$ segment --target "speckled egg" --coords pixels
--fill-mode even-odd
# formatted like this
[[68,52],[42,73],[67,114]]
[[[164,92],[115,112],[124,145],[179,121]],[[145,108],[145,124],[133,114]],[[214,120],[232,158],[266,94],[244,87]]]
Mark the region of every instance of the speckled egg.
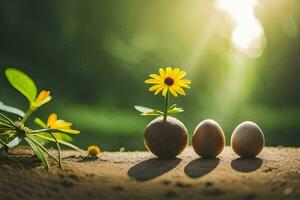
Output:
[[255,123],[250,121],[245,121],[247,122],[243,122],[236,127],[231,137],[231,145],[234,152],[239,155],[239,156],[248,158],[255,157],[261,152],[264,146],[265,140],[264,135],[262,131],[259,126]]
[[216,121],[209,119],[208,119],[199,123],[199,125],[195,128],[192,139],[192,143],[194,150],[199,156],[207,158],[213,158],[220,154],[222,151],[224,147],[226,142],[224,133],[221,127]]
[[188,143],[188,132],[186,128],[182,122],[177,119],[173,117],[168,116],[165,122],[162,117],[159,117],[150,122],[147,126],[144,135],[144,143],[146,148],[155,155],[160,158],[173,158],[180,154],[186,147]]

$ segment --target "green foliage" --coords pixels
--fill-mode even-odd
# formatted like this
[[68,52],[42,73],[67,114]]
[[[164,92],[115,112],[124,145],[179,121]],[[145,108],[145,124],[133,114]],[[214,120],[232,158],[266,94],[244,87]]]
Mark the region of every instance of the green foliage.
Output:
[[137,106],[137,105],[133,107],[138,111],[141,112],[141,115],[146,116],[159,116],[164,114],[163,112],[159,110],[146,107],[141,106]]
[[22,138],[18,136],[16,136],[11,139],[13,140],[10,140],[9,143],[8,141],[6,145],[8,148],[12,148],[20,144],[22,140]]
[[[140,112],[142,116],[164,116],[164,112],[157,109],[154,109],[142,106],[136,106],[138,105],[134,106],[135,109]],[[183,112],[185,111],[181,108],[176,106],[178,105],[174,104],[170,106],[167,110],[167,114],[174,114]]]
[[6,105],[2,102],[0,100],[0,110],[6,112],[17,115],[21,117],[24,117],[25,115],[25,113],[21,110],[17,108],[10,106]]
[[176,103],[175,105],[174,103],[173,105],[169,107],[167,112],[169,113],[167,114],[174,114],[184,112],[183,108],[177,107]]
[[46,128],[47,127],[46,123],[45,123],[39,118],[35,118],[34,122],[43,128]]
[[[82,152],[82,150],[78,147],[70,143],[63,140],[57,139],[57,142],[61,144],[71,148],[77,151]],[[50,137],[52,136],[41,134],[35,134],[32,136],[37,136],[35,137],[41,138],[45,140],[52,141],[50,142],[54,142],[56,141],[52,138]]]
[[25,137],[26,142],[29,144],[36,154],[37,156],[42,162],[47,169],[51,168],[50,167],[49,163],[42,149],[32,141],[29,137]]
[[5,70],[5,73],[8,80],[11,85],[20,92],[27,98],[30,103],[34,102],[37,95],[37,88],[35,84],[31,78],[27,75],[19,70],[18,70],[14,68],[9,68]]
[[[65,122],[62,120],[59,122],[64,122],[66,127],[60,129],[60,126],[54,126],[55,122],[57,122],[57,115],[53,113],[54,119],[52,116],[52,123],[48,125],[38,118],[34,119],[35,123],[42,127],[43,129],[33,130],[25,126],[25,123],[30,115],[35,112],[37,108],[51,100],[50,91],[43,91],[36,100],[37,92],[35,84],[29,76],[18,70],[13,68],[8,68],[5,73],[10,84],[27,98],[30,104],[26,113],[17,108],[6,105],[0,101],[0,110],[12,114],[17,115],[18,119],[13,120],[0,112],[0,150],[6,150],[13,148],[21,143],[21,141],[25,140],[33,150],[39,159],[48,170],[51,167],[45,154],[47,154],[58,163],[61,168],[61,155],[60,144],[67,146],[81,152],[81,150],[77,147],[67,141],[72,141],[72,138],[65,133],[79,133],[79,131],[71,129],[71,123]],[[42,145],[46,142],[55,142],[58,150],[58,160]],[[38,105],[33,108],[34,102]]]
[[[54,133],[52,133],[58,140],[62,141],[66,141],[71,142],[73,141],[73,138],[67,134],[63,133],[52,132]],[[39,118],[35,118],[34,122],[43,128],[47,128],[47,126],[45,122],[44,122]],[[39,135],[43,135],[45,137],[49,137],[50,139],[49,133],[39,133]],[[50,140],[46,140],[44,142],[46,143]],[[51,139],[50,141],[52,141]]]

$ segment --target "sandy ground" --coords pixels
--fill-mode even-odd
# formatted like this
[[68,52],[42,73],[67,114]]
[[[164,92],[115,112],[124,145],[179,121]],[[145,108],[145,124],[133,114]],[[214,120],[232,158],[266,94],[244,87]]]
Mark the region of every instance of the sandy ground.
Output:
[[[28,149],[22,148],[16,149],[7,156],[2,155],[0,159],[0,200],[21,199],[25,200],[44,199],[137,199],[215,199],[241,199],[245,200],[256,199],[291,199],[300,200],[300,148],[265,148],[256,160],[240,160],[227,146],[218,159],[211,159],[207,160],[199,158],[189,146],[177,159],[167,160],[156,159],[149,152],[103,152],[98,159],[87,159],[80,156],[76,151],[64,151],[64,171],[54,167],[48,172],[41,167],[36,159]],[[23,155],[17,156],[17,152]]]

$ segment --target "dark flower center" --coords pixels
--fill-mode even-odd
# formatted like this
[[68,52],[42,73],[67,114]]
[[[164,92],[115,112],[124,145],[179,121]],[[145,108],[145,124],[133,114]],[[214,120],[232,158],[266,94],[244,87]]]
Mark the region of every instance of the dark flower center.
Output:
[[174,80],[170,77],[166,77],[168,78],[165,78],[164,83],[169,86],[172,86],[174,84]]

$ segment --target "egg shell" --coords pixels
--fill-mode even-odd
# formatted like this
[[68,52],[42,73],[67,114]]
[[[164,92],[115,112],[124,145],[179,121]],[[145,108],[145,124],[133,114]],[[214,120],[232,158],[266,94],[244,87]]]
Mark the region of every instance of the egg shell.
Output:
[[146,148],[155,155],[160,158],[173,158],[180,154],[186,147],[188,143],[188,132],[186,128],[182,122],[177,119],[173,117],[167,117],[166,121],[163,120],[163,117],[158,117],[149,123],[146,128],[144,135],[144,143]]
[[209,119],[208,119],[199,123],[197,127],[195,128],[192,139],[192,143],[194,150],[198,155],[202,157],[213,158],[220,154],[222,151],[224,147],[226,142],[224,133],[221,127],[216,121]]
[[245,121],[247,122],[243,122],[236,127],[231,137],[231,144],[233,151],[237,154],[242,157],[248,158],[255,157],[261,152],[264,146],[265,142],[264,134],[263,133],[259,126],[255,123],[250,121]]

